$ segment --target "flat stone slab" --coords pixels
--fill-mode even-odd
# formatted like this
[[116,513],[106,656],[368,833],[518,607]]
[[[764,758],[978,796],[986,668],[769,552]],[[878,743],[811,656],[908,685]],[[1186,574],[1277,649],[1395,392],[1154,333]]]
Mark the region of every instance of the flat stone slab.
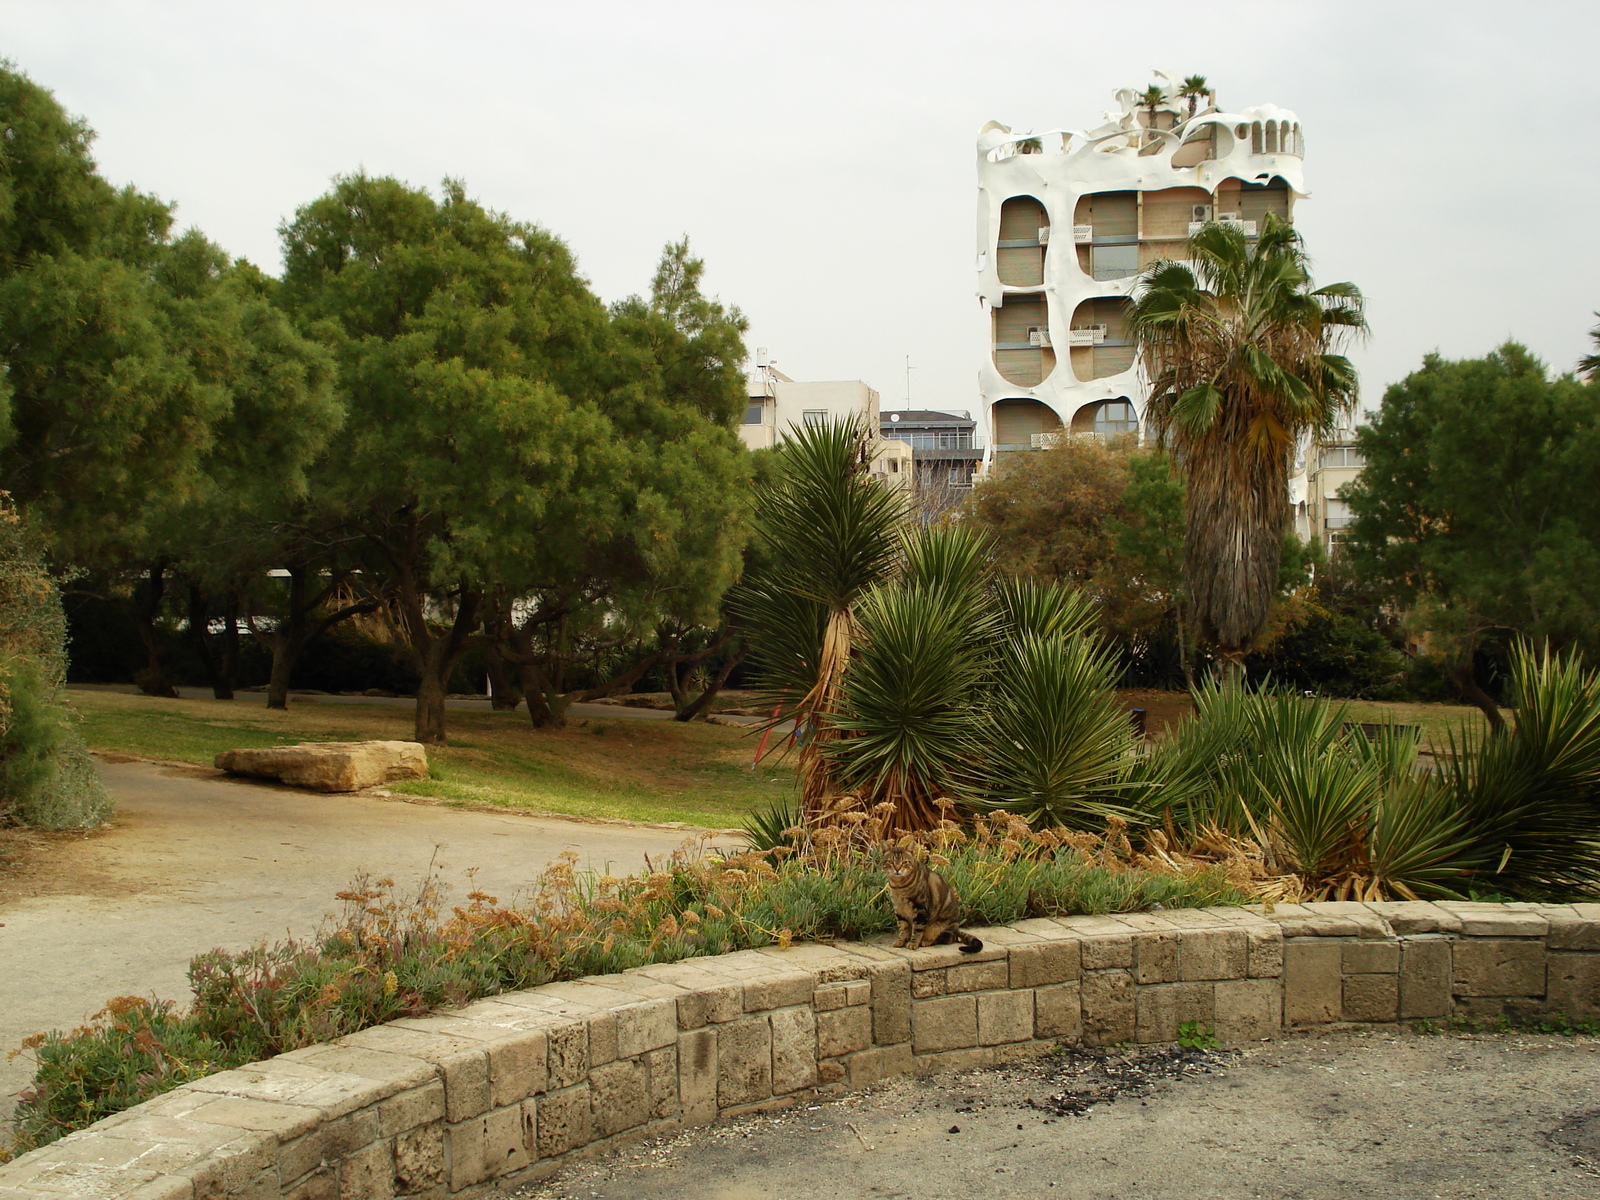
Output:
[[323,792],[351,792],[399,780],[428,777],[429,773],[424,745],[408,741],[364,741],[335,743],[309,743],[266,748],[231,750],[216,755],[214,766],[229,773],[278,780],[286,784]]

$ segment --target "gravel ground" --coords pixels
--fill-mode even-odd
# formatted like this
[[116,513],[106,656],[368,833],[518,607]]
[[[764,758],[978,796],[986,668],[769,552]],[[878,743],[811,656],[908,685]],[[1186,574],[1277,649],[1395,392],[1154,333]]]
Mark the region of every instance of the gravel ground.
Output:
[[1511,1034],[1420,1034],[1353,1030],[1293,1037],[1240,1050],[1196,1052],[1166,1046],[1067,1051],[1046,1059],[925,1079],[900,1078],[830,1102],[727,1123],[614,1152],[512,1193],[523,1200],[935,1200],[980,1197],[1171,1200],[1347,1200],[1355,1197],[1592,1200],[1600,1196],[1600,1039]]

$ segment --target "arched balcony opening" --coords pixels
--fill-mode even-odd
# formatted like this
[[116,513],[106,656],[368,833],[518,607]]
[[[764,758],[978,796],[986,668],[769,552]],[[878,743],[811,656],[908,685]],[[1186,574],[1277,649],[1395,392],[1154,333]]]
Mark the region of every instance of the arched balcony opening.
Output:
[[996,258],[997,275],[1002,284],[1014,286],[1037,286],[1043,283],[1044,258],[1050,235],[1048,216],[1042,203],[1032,195],[1010,197],[1002,204]]
[[991,309],[993,353],[996,370],[1008,382],[1017,386],[1035,386],[1043,382],[1055,368],[1056,358],[1050,337],[1048,306],[1043,293],[1007,294],[1003,303]]
[[1074,215],[1073,239],[1076,244],[1080,269],[1092,278],[1101,281],[1127,278],[1139,274],[1139,226],[1137,193],[1130,191],[1090,193],[1079,198]]
[[1085,381],[1118,375],[1132,368],[1135,356],[1134,344],[1128,333],[1126,319],[1132,302],[1120,297],[1096,297],[1081,303],[1074,312],[1069,333],[1071,369],[1076,380]]
[[991,408],[991,425],[995,452],[1003,452],[1041,449],[1053,444],[1063,435],[1064,427],[1059,415],[1051,408],[1040,401],[1029,398],[1009,398],[996,401]]
[[1136,411],[1128,397],[1119,397],[1115,399],[1095,402],[1081,406],[1074,415],[1071,424],[1071,432],[1076,436],[1087,436],[1103,439],[1138,435],[1139,427]]

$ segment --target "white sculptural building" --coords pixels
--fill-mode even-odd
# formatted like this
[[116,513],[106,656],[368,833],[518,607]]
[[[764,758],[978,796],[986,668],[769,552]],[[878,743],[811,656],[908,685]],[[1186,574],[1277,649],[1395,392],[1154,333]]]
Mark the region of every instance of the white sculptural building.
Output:
[[1148,393],[1123,321],[1141,272],[1159,260],[1182,258],[1187,237],[1207,220],[1238,222],[1250,233],[1268,213],[1292,220],[1294,200],[1303,195],[1301,126],[1295,114],[1268,104],[1228,114],[1215,107],[1215,94],[1186,94],[1180,86],[1162,78],[1147,94],[1126,88],[1115,94],[1120,107],[1095,129],[1020,132],[990,121],[978,137],[978,273],[990,351],[980,372],[980,392],[991,454],[1046,446],[1064,434],[1109,435],[1139,432]]

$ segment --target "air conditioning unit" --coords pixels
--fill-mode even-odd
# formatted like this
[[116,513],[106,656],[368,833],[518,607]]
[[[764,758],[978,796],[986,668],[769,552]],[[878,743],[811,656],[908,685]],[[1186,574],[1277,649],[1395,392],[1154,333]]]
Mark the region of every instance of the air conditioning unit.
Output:
[[1047,327],[1028,327],[1028,342],[1031,347],[1051,347],[1051,342]]
[[1201,204],[1197,204],[1192,207],[1192,214],[1191,221],[1202,224],[1212,220],[1213,206]]
[[1227,213],[1219,213],[1215,216],[1217,221],[1227,223],[1237,223],[1242,222],[1242,214],[1238,212],[1229,212]]
[[1087,243],[1093,240],[1093,225],[1073,225],[1073,232],[1074,241],[1080,243]]
[[1069,344],[1073,346],[1093,346],[1101,343],[1105,340],[1106,328],[1103,324],[1098,326],[1076,327],[1069,330]]
[[1050,237],[1050,225],[1042,225],[1038,232],[1038,240],[1041,245],[1048,244]]

